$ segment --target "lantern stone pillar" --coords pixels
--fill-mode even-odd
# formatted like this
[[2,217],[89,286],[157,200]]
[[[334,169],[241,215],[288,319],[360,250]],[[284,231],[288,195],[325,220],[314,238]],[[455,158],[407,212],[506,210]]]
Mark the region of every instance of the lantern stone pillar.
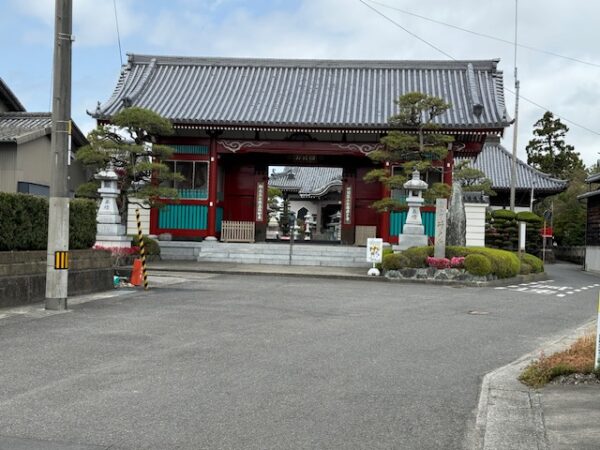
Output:
[[403,228],[403,232],[399,236],[398,249],[403,250],[417,246],[426,246],[428,242],[425,233],[420,211],[420,208],[424,202],[422,194],[428,187],[427,183],[421,180],[419,172],[416,169],[412,174],[412,178],[402,186],[408,191],[407,203],[409,208],[406,222]]
[[98,190],[102,200],[97,213],[97,225],[96,246],[107,247],[116,247],[127,248],[131,247],[131,239],[126,234],[126,227],[121,224],[121,219],[116,200],[120,193],[117,183],[118,177],[111,166],[105,170],[100,171],[95,178],[101,181],[101,186]]

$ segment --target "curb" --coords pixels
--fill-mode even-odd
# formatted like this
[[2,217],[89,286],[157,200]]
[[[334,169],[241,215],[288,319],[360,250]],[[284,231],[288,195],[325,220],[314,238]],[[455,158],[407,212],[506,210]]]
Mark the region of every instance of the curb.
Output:
[[551,354],[564,349],[595,327],[596,320],[594,319],[562,336],[547,342],[537,349],[504,366],[487,373],[482,379],[474,429],[468,434],[466,448],[476,450],[515,449],[529,450],[530,449],[547,450],[549,445],[546,433],[542,403],[542,394],[540,390],[530,388],[519,382],[517,378],[522,370],[539,356],[540,352]]

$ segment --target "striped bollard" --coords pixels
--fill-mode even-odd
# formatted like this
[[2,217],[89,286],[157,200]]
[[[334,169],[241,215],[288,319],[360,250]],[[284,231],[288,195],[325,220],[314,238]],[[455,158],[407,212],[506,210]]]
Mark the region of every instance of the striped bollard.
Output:
[[142,264],[143,281],[144,285],[144,290],[148,289],[147,273],[146,266],[146,256],[141,223],[140,214],[139,208],[136,208],[136,215],[138,234],[138,241],[140,249],[140,253]]

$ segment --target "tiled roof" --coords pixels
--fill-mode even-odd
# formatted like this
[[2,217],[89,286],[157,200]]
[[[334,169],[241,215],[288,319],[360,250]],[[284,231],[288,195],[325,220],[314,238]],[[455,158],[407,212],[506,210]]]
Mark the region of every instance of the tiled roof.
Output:
[[25,108],[16,96],[4,81],[1,77],[0,79],[0,102],[4,103],[8,107],[10,111],[14,111],[21,112],[25,111]]
[[342,168],[316,167],[287,167],[283,172],[275,173],[270,176],[269,182],[269,186],[278,188],[285,192],[297,192],[302,198],[318,197],[327,193],[329,189],[335,186],[341,186]]
[[91,114],[98,119],[108,119],[126,106],[136,106],[150,109],[178,125],[192,124],[205,127],[234,127],[328,129],[389,129],[388,119],[398,111],[394,101],[403,93],[418,91],[440,97],[453,105],[446,113],[436,118],[436,122],[445,128],[465,131],[500,130],[509,125],[504,100],[502,72],[497,70],[498,60],[472,61],[357,61],[242,59],[129,55],[128,64],[124,66],[112,96]]
[[[510,189],[511,174],[512,154],[507,150],[498,142],[489,142],[484,144],[482,152],[477,156],[476,160],[472,163],[472,167],[480,170],[485,173],[488,178],[492,180],[492,189],[497,190]],[[524,162],[517,158],[517,172],[516,189],[525,189],[529,190],[533,186],[536,191],[559,192],[567,188],[567,181],[553,178],[535,169]],[[466,158],[458,157],[454,160],[459,161]]]
[[[0,113],[0,143],[13,143],[22,144],[46,135],[50,135],[52,127],[51,113],[10,112]],[[73,122],[73,128],[72,132],[74,145],[78,147],[87,144],[87,140],[77,126]]]
[[0,113],[0,142],[14,142],[20,144],[33,140],[51,133],[52,122],[50,113],[37,113],[15,112],[9,112],[7,113]]

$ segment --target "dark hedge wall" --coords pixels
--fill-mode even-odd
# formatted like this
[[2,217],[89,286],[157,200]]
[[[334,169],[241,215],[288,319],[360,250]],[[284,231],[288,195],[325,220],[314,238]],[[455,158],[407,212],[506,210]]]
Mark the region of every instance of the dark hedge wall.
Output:
[[[48,199],[25,194],[0,193],[0,251],[25,250],[45,250],[47,246]],[[77,199],[70,201],[70,212],[69,245],[70,249],[81,249],[90,248],[94,245],[96,233],[96,204],[93,200]]]

